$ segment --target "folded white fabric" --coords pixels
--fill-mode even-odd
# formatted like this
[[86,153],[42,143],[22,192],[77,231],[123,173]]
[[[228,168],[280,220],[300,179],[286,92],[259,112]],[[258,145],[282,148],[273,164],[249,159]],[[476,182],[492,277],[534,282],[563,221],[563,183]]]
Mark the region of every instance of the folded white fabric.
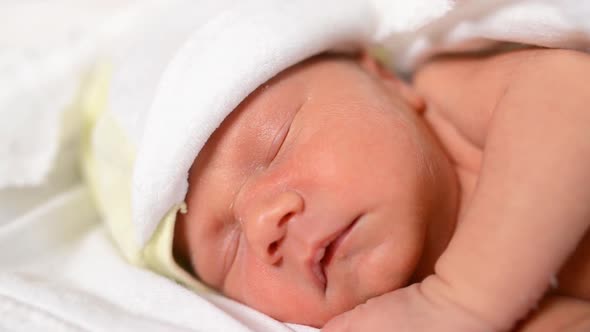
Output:
[[476,51],[485,48],[492,48],[506,42],[551,48],[560,48],[573,49],[586,52],[590,51],[590,2],[574,0],[489,0],[487,1],[465,1],[442,19],[434,21],[421,28],[402,35],[391,36],[385,43],[390,51],[397,70],[410,72],[418,65],[433,55],[446,52]]
[[59,146],[63,111],[74,102],[85,70],[95,57],[101,34],[112,17],[116,16],[128,6],[131,0],[116,1],[90,0],[57,0],[52,2],[6,1],[0,3],[0,120],[0,178],[0,188],[34,186],[43,182],[52,166]]
[[79,184],[61,192],[45,203],[34,207],[24,215],[0,227],[0,324],[0,331],[163,331],[170,332],[225,331],[246,332],[255,331],[300,332],[316,330],[300,326],[283,324],[261,313],[212,292],[194,293],[171,280],[126,263],[113,246],[107,233],[101,226],[89,191],[84,185]]

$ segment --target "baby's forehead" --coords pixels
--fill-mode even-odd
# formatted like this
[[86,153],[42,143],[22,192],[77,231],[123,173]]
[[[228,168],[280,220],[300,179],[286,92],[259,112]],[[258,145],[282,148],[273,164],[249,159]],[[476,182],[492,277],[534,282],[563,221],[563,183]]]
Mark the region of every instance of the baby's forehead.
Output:
[[[269,119],[281,116],[280,110],[292,107],[298,107],[303,103],[310,98],[310,94],[318,95],[325,91],[329,90],[330,86],[323,86],[324,89],[317,90],[317,81],[330,76],[339,71],[342,72],[339,68],[350,68],[352,63],[357,70],[359,67],[355,57],[344,54],[321,54],[303,61],[281,72],[260,86],[247,97],[229,116],[252,119],[264,118]],[[330,67],[327,71],[326,67]]]
[[[336,55],[321,55],[306,60],[285,70],[260,86],[239,104],[228,116],[215,131],[202,150],[197,159],[202,155],[208,155],[207,159],[212,159],[225,164],[238,164],[245,158],[266,152],[265,147],[269,146],[276,132],[296,113],[305,105],[310,102],[320,100],[327,95],[342,89],[341,85],[373,84],[372,80],[366,79],[368,75],[361,70],[353,57]],[[332,82],[334,75],[342,76],[348,82]]]
[[252,93],[233,111],[226,118],[207,141],[195,161],[193,169],[201,166],[203,160],[218,167],[230,165],[242,165],[248,159],[262,158],[277,131],[300,106],[305,98],[302,86],[296,83],[276,78],[262,85]]

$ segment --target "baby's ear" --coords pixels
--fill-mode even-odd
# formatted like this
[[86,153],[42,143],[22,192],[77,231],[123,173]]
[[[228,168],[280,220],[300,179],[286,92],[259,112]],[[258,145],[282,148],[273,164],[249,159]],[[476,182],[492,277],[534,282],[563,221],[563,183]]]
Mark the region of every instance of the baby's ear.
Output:
[[424,111],[425,107],[425,100],[414,90],[412,86],[400,79],[391,71],[386,68],[372,55],[367,50],[363,50],[359,56],[359,65],[366,70],[366,71],[382,81],[386,88],[387,88],[393,93],[400,96],[410,107],[420,113]]

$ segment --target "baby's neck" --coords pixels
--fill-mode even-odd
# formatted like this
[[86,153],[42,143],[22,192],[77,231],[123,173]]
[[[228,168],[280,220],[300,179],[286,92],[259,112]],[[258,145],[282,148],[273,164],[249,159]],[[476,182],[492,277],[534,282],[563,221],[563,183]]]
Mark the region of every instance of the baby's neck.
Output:
[[[438,150],[434,154],[437,159],[432,163],[433,167],[437,167],[440,169],[435,173],[440,175],[435,178],[436,183],[433,187],[434,192],[432,205],[430,207],[431,212],[427,219],[427,227],[421,259],[418,263],[412,278],[411,282],[418,282],[427,276],[434,273],[434,267],[437,260],[446,248],[454,233],[466,198],[473,188],[470,176],[466,176],[460,166],[450,162],[450,159],[455,159],[448,155],[447,147],[441,148],[440,144],[434,144],[433,149]],[[432,135],[437,138],[436,141],[440,142],[441,139],[429,122],[428,116],[424,116],[424,120]]]

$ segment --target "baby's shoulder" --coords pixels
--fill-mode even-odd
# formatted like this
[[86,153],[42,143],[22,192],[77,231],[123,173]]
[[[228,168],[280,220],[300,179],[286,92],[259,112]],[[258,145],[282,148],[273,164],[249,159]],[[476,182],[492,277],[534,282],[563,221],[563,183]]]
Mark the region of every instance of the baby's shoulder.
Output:
[[579,51],[560,49],[536,49],[525,61],[521,61],[517,69],[512,74],[504,92],[503,96],[509,93],[522,95],[515,96],[529,101],[527,105],[537,100],[558,103],[571,99],[587,101],[590,96],[590,87],[587,83],[587,79],[590,75],[590,55]]
[[426,100],[429,112],[437,112],[453,126],[465,138],[477,147],[483,148],[492,118],[499,104],[507,95],[516,93],[530,102],[549,96],[557,100],[561,98],[583,98],[590,96],[589,85],[583,82],[590,74],[590,55],[573,50],[531,48],[483,56],[465,55],[446,55],[435,58],[418,69],[413,78],[414,87]]

